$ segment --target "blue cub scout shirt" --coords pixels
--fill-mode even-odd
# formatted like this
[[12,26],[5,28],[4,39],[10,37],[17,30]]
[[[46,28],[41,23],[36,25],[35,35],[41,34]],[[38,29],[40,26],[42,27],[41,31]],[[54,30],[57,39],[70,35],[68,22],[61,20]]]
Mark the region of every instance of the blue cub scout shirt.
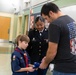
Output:
[[23,51],[18,48],[16,48],[22,52],[22,53],[20,53],[16,51],[13,52],[11,58],[11,66],[13,74],[11,75],[27,75],[29,74],[25,71],[26,72],[15,72],[17,71],[21,69],[21,68],[25,68],[26,67],[26,63],[25,63],[23,55],[24,55],[25,52],[26,53],[29,61],[28,63],[28,65],[30,61],[28,56],[27,52]]

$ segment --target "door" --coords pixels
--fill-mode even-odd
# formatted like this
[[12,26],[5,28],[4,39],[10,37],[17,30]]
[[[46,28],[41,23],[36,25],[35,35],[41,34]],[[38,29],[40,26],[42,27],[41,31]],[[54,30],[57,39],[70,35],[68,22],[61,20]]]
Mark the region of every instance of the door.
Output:
[[22,26],[22,17],[19,17],[18,20],[17,31],[17,35],[20,35],[21,34]]
[[0,16],[0,39],[8,40],[9,38],[10,25],[11,19],[10,17],[6,17]]
[[24,34],[28,34],[28,19],[29,21],[28,16],[27,14],[25,17],[25,29]]

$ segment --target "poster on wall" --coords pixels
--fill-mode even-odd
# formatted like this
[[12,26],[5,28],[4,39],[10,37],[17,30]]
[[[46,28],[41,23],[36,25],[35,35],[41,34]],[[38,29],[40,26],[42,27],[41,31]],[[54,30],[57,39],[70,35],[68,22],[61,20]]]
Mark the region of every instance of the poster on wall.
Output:
[[33,14],[30,18],[30,29],[32,29],[34,24],[34,18]]
[[36,17],[41,15],[39,14],[41,13],[34,13],[36,14],[32,14],[30,17],[30,28],[31,30],[34,26],[34,22]]

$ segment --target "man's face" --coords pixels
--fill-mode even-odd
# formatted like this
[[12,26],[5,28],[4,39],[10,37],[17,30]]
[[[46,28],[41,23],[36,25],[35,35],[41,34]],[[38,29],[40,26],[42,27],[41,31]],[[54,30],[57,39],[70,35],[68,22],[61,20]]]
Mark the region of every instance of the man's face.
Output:
[[54,20],[54,16],[53,12],[49,12],[49,16],[47,15],[42,14],[42,17],[46,20],[47,20],[48,23],[50,23]]
[[42,31],[44,28],[44,22],[42,22],[39,20],[36,24],[36,29],[40,31]]

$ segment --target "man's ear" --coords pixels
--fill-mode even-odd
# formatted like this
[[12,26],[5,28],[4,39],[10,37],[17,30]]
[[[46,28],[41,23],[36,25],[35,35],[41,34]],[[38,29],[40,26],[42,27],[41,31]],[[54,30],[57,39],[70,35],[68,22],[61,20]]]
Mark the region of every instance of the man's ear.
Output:
[[52,16],[53,14],[53,12],[51,11],[49,11],[49,16]]

